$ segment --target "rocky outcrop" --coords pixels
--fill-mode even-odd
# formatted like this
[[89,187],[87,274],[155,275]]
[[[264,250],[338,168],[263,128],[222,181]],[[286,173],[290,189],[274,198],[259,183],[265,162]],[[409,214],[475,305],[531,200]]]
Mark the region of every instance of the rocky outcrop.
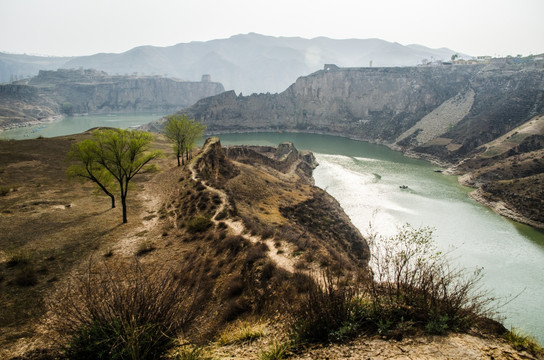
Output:
[[225,149],[226,155],[230,158],[239,162],[249,164],[262,164],[283,173],[286,173],[294,170],[299,176],[300,181],[307,184],[314,184],[312,173],[318,164],[312,152],[306,151],[298,151],[292,143],[282,143],[277,148],[264,146],[227,146]]
[[537,67],[525,68],[495,67],[481,69],[470,81],[470,87],[475,92],[474,101],[467,115],[458,123],[445,133],[423,145],[415,148],[415,151],[432,155],[454,162],[461,160],[472,153],[479,146],[498,138],[515,128],[527,122],[533,117],[544,113],[544,67]]
[[[214,95],[224,91],[222,84],[211,82],[190,82],[161,77],[109,76],[102,72],[87,71],[82,73],[89,76],[84,76],[76,71],[65,70],[67,71],[41,71],[39,75],[30,81],[30,85],[54,84],[55,88],[52,95],[62,107],[63,112],[76,113],[105,113],[158,111],[167,112],[191,105],[202,98]],[[62,75],[68,73],[68,77]]]
[[500,214],[520,222],[544,229],[544,116],[534,118],[497,139],[478,148],[477,153],[463,160],[453,170],[457,173],[466,174],[459,179],[461,183],[477,188],[477,191],[471,194],[473,198],[490,207]]
[[15,127],[25,124],[29,124],[38,123],[55,117],[59,115],[59,110],[58,106],[54,101],[40,93],[35,87],[24,85],[11,84],[9,85],[0,85],[0,129]]
[[414,68],[372,68],[323,70],[302,78],[281,94],[269,95],[236,96],[235,92],[228,92],[215,97],[204,99],[185,111],[191,116],[206,123],[210,132],[256,131],[276,131],[280,130],[323,133],[350,137],[362,140],[391,143],[401,134],[440,105],[466,88],[470,79],[477,71],[479,67]]
[[[0,91],[2,98],[2,108],[1,113],[7,118],[5,123],[14,124],[19,124],[31,121],[13,112],[19,107],[17,101],[23,101],[31,106],[44,108],[44,102],[48,104],[46,113],[54,115],[90,114],[157,111],[166,113],[175,111],[192,104],[204,97],[215,95],[224,91],[223,87],[220,83],[212,82],[207,78],[200,82],[190,82],[156,76],[110,76],[103,72],[92,70],[59,70],[57,71],[40,71],[39,75],[33,78],[24,85],[4,85]],[[41,117],[34,117],[33,121],[41,121]],[[13,93],[17,96],[15,101]]]
[[[206,124],[209,133],[272,131],[289,131],[330,134],[383,144],[412,155],[439,161],[443,164],[453,165],[484,151],[487,143],[508,134],[519,146],[500,156],[488,155],[457,167],[458,173],[475,172],[473,186],[480,188],[482,196],[490,201],[503,201],[510,210],[508,214],[518,212],[516,219],[538,227],[542,222],[541,186],[542,176],[540,138],[542,132],[528,132],[536,136],[521,139],[514,130],[544,112],[544,62],[525,65],[505,64],[399,68],[344,68],[328,65],[323,70],[299,79],[283,93],[272,95],[237,96],[234,92],[226,92],[217,96],[203,99],[183,112]],[[481,165],[486,163],[500,164],[496,166]]]
[[[286,247],[296,246],[299,251],[309,253],[303,258],[295,259],[282,251],[271,257],[276,263],[284,265],[284,269],[293,272],[296,267],[294,263],[299,263],[298,268],[313,268],[318,261],[324,266],[330,266],[339,270],[348,271],[368,264],[370,254],[368,244],[335,199],[324,191],[313,185],[312,171],[317,165],[314,156],[309,152],[300,152],[290,143],[280,144],[277,148],[265,146],[233,146],[221,147],[219,138],[213,137],[207,139],[202,149],[189,167],[193,170],[192,178],[203,182],[200,191],[205,189],[218,195],[222,203],[210,218],[217,220],[221,219],[227,226],[241,234],[246,230],[251,235],[245,235],[247,240],[255,243],[266,240],[271,249],[284,241]],[[229,213],[233,218],[227,219]]]

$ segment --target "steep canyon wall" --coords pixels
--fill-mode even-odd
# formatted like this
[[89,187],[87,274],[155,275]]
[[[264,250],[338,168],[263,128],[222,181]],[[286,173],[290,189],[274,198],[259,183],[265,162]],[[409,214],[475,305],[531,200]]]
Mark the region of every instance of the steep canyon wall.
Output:
[[385,144],[400,150],[411,150],[436,156],[451,162],[458,160],[479,146],[544,112],[544,71],[542,66],[522,67],[473,65],[468,66],[413,67],[393,68],[339,68],[331,66],[305,77],[300,78],[284,92],[279,94],[256,94],[249,96],[238,96],[232,91],[201,100],[184,112],[207,125],[210,133],[256,131],[292,131],[325,133]]
[[40,71],[39,75],[22,84],[0,85],[0,128],[4,127],[22,125],[26,123],[42,121],[56,115],[65,114],[90,114],[157,111],[166,113],[173,112],[190,105],[202,98],[215,95],[224,91],[222,84],[210,81],[206,78],[200,82],[190,82],[156,76],[110,76],[103,72],[92,70],[60,70],[56,71]]

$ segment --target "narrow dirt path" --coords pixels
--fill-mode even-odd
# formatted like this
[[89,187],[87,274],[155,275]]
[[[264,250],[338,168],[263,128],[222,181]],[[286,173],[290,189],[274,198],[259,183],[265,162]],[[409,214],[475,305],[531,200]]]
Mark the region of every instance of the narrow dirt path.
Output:
[[[223,221],[234,235],[240,236],[254,244],[260,242],[264,242],[267,246],[269,250],[268,255],[271,260],[275,262],[277,266],[291,273],[293,273],[295,269],[294,264],[294,259],[278,253],[275,249],[275,244],[273,239],[268,239],[264,240],[259,236],[251,235],[246,232],[246,228],[242,220],[234,221],[231,219],[226,219],[221,221]],[[219,222],[216,218],[226,207],[228,203],[228,197],[225,192],[210,185],[203,180],[198,178],[197,173],[195,169],[195,165],[201,155],[207,151],[208,144],[205,144],[205,146],[201,151],[201,153],[192,159],[189,164],[189,168],[191,175],[191,179],[196,182],[200,181],[207,190],[218,195],[221,199],[221,203],[216,210],[215,214],[212,216],[211,220],[216,226]]]
[[[129,213],[128,218],[130,229],[125,237],[121,238],[111,249],[115,253],[125,256],[130,256],[135,255],[140,244],[150,238],[148,235],[156,230],[159,223],[159,218],[158,213],[167,195],[161,190],[160,183],[169,182],[172,180],[165,181],[165,177],[177,176],[170,169],[170,173],[165,173],[152,177],[150,181],[143,182],[143,189],[136,189],[131,191],[131,196],[137,196],[141,204],[138,213],[132,212],[131,208],[128,209]],[[133,224],[138,221],[138,224]]]

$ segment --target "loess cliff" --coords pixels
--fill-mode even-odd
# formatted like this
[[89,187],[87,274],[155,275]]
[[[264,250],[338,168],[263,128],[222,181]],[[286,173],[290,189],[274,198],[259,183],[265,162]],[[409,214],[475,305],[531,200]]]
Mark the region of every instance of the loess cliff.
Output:
[[224,91],[223,86],[219,83],[212,82],[207,78],[200,82],[190,82],[156,76],[111,76],[103,72],[92,70],[68,70],[46,71],[42,70],[38,75],[21,84],[0,85],[0,129],[34,123],[49,119],[55,116],[79,114],[102,114],[132,112],[172,112],[188,106],[202,98],[218,94]]
[[[79,316],[82,299],[77,289],[96,289],[113,279],[119,289],[131,282],[126,279],[138,279],[137,295],[149,284],[137,274],[148,274],[152,280],[163,273],[183,288],[183,293],[173,303],[183,307],[186,325],[164,358],[179,359],[187,350],[211,358],[258,359],[289,335],[290,313],[294,305],[324,284],[317,280],[324,271],[341,274],[346,281],[360,270],[366,270],[370,255],[367,243],[334,198],[312,185],[312,171],[317,164],[312,154],[299,151],[289,142],[275,147],[222,147],[218,138],[210,138],[185,166],[177,167],[173,153],[157,161],[162,171],[143,174],[133,185],[129,199],[129,222],[120,226],[120,208],[111,209],[107,195],[89,196],[92,186],[71,183],[66,180],[64,156],[72,144],[90,136],[86,133],[57,138],[0,142],[3,200],[0,204],[0,231],[6,236],[0,237],[0,285],[2,306],[0,312],[0,357],[8,359],[63,359],[65,354],[59,346],[69,340],[58,328],[59,314]],[[363,332],[353,339],[337,344],[305,345],[283,353],[294,359],[353,357],[383,359],[400,357],[423,358],[482,358],[535,359],[539,356],[516,350],[501,337],[504,328],[486,319],[486,326],[469,334],[421,335],[406,322],[405,337],[373,336]],[[152,307],[158,300],[154,297],[136,295],[131,291],[129,297]],[[157,136],[153,146],[166,152],[171,146],[163,136]],[[159,283],[157,298],[171,290]],[[108,311],[115,309],[116,304],[109,304]]]
[[[175,269],[188,278],[198,296],[194,329],[186,334],[197,338],[215,336],[222,327],[240,317],[274,312],[286,296],[294,296],[306,286],[309,274],[328,267],[332,271],[350,272],[366,267],[370,254],[366,242],[334,198],[312,185],[312,170],[317,165],[311,153],[300,152],[291,144],[282,144],[278,148],[264,147],[222,147],[218,138],[211,138],[185,167],[176,167],[173,155],[159,160],[160,172],[145,174],[135,182],[129,198],[129,223],[120,227],[120,209],[110,207],[110,200],[103,195],[90,196],[93,186],[69,182],[64,174],[68,165],[63,159],[72,144],[91,135],[85,133],[58,138],[0,142],[1,186],[3,190],[0,223],[0,286],[2,306],[0,312],[0,357],[7,358],[18,355],[33,359],[33,349],[42,355],[41,360],[58,357],[35,347],[51,348],[54,327],[39,325],[55,320],[49,311],[59,299],[68,298],[70,279],[88,270],[91,264],[127,270],[136,262],[144,269]],[[170,144],[162,137],[158,137],[154,147],[168,151]],[[33,281],[25,283],[20,282],[23,271]],[[14,261],[15,254],[25,260]]]
[[[382,144],[414,156],[430,159],[444,165],[454,165],[473,157],[493,141],[544,114],[544,62],[519,64],[506,61],[480,65],[390,68],[339,68],[333,65],[325,65],[325,69],[299,79],[285,91],[279,94],[263,94],[239,97],[232,91],[203,99],[183,112],[206,124],[209,133],[290,131],[329,134]],[[493,185],[488,185],[496,198],[506,201],[511,211],[509,216],[532,225],[542,226],[542,204],[536,200],[539,196],[538,182],[527,181],[531,195],[510,188],[511,195]],[[541,176],[543,170],[537,153],[523,166],[531,176]],[[455,167],[461,174],[477,169],[477,162],[471,161],[471,166],[466,165]],[[472,183],[479,188],[488,182],[489,176],[479,176],[480,180]],[[530,146],[542,149],[540,141],[533,141]],[[518,170],[514,178],[504,177],[509,181],[523,175]],[[532,134],[541,137],[541,131]],[[524,153],[523,146],[517,152]],[[155,124],[155,129],[160,128],[160,124]]]

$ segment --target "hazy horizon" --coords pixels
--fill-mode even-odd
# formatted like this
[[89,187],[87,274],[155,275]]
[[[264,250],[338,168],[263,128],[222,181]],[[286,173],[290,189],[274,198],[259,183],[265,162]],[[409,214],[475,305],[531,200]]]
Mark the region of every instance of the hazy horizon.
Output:
[[259,2],[244,0],[223,1],[215,0],[188,0],[181,2],[170,0],[157,0],[153,2],[142,0],[92,1],[50,0],[46,2],[38,0],[0,0],[0,51],[10,53],[49,56],[81,56],[99,53],[122,53],[135,47],[148,45],[162,47],[183,43],[223,39],[240,34],[254,33],[277,37],[299,37],[310,39],[323,36],[333,39],[379,39],[404,45],[417,44],[433,49],[446,48],[469,55],[512,56],[544,53],[544,23],[539,19],[544,10],[544,0],[519,0],[515,2],[504,0],[459,1],[442,3],[419,0],[386,0],[379,2],[344,0],[332,2],[318,0]]

